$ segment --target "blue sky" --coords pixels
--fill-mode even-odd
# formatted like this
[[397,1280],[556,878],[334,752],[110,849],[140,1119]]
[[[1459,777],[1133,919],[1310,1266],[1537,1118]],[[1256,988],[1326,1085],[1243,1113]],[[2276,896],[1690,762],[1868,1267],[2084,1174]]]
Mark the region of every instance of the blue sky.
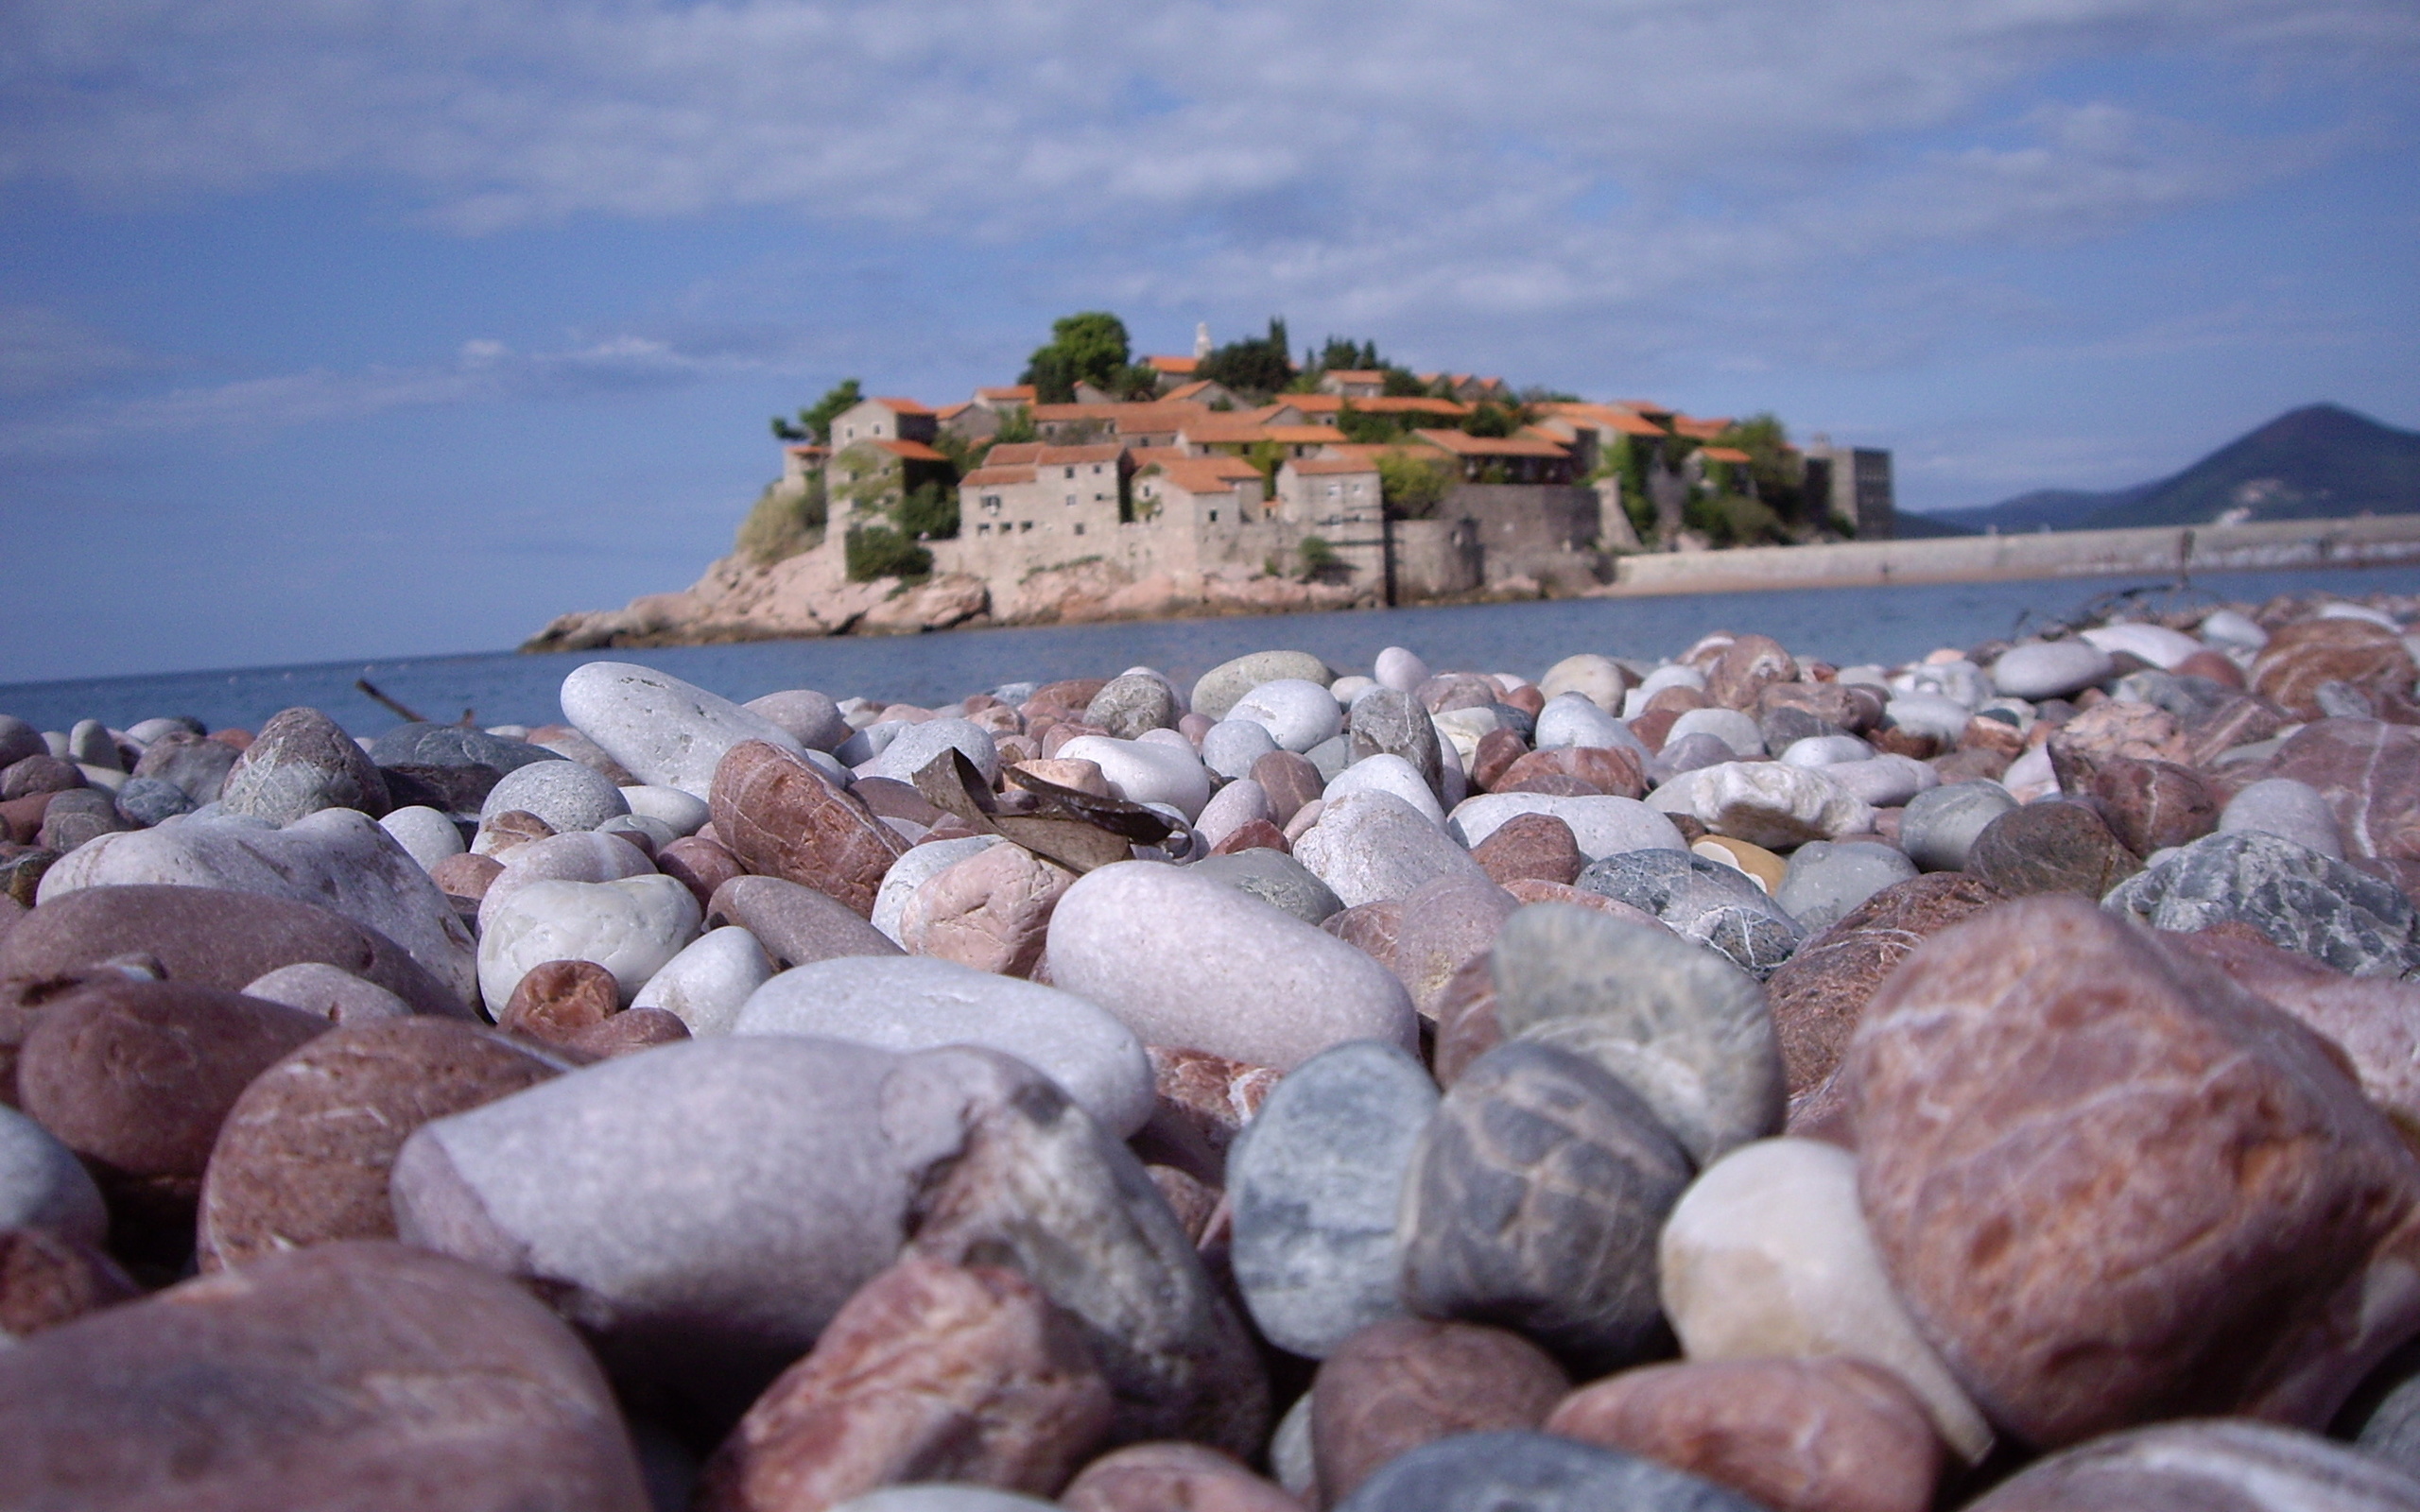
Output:
[[1960,507],[2042,486],[2115,487],[2166,472],[2288,407],[2323,399],[2420,426],[2420,175],[2414,172],[2420,13],[2409,0],[1555,0],[1514,9],[1459,0],[1163,0],[649,3],[646,0],[0,0],[0,681],[504,647],[555,615],[694,580],[778,464],[765,423],[843,376],[940,404],[1012,376],[1056,314],[1116,309],[1147,351],[1185,351],[1197,319],[1228,340],[1283,313],[1297,338],[1372,337],[1394,359],[1719,414],[1774,409],[1794,428],[1895,449],[1903,507]]

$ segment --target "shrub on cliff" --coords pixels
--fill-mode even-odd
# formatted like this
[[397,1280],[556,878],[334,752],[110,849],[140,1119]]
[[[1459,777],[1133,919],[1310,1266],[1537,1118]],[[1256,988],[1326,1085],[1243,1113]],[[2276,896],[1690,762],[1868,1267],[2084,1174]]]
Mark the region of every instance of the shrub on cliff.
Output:
[[933,564],[931,553],[911,539],[888,526],[871,525],[849,530],[844,545],[847,576],[852,580],[863,582],[889,576],[910,578],[929,575]]
[[757,565],[769,565],[812,548],[821,541],[826,522],[826,503],[820,475],[811,478],[804,492],[784,490],[778,483],[767,487],[737,530],[735,548],[736,553]]

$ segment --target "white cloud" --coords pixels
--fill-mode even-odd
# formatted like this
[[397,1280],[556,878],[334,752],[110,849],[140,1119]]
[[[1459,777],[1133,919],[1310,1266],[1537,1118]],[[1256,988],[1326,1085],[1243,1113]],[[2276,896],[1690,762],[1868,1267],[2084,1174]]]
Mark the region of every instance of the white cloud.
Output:
[[158,369],[161,363],[55,310],[37,306],[0,306],[0,395],[22,400],[80,388],[100,381]]

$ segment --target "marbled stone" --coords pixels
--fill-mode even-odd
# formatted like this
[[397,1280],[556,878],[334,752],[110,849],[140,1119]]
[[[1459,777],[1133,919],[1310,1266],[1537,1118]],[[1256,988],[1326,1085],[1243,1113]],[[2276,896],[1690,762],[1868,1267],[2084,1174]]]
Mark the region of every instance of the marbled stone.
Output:
[[806,1356],[785,1371],[754,1403],[706,1466],[692,1505],[699,1512],[779,1512],[830,1506],[878,1486],[933,1480],[1047,1495],[1056,1491],[1111,1423],[1112,1393],[1094,1366],[1081,1331],[1026,1279],[1008,1269],[908,1258],[873,1278],[842,1307]]
[[1232,1263],[1237,1286],[1261,1333],[1281,1349],[1322,1359],[1363,1326],[1398,1315],[1396,1217],[1404,1177],[1440,1094],[1417,1058],[1392,1044],[1364,1040],[1339,1044],[1297,1067],[1280,1082],[1228,1153],[1226,1189],[1233,1207]]
[[1573,883],[1585,863],[1567,821],[1547,813],[1526,813],[1507,817],[1472,849],[1472,856],[1492,880],[1502,885],[1524,878],[1566,885]]
[[1059,1503],[1068,1512],[1300,1512],[1303,1504],[1279,1486],[1252,1473],[1240,1461],[1200,1445],[1165,1441],[1128,1446],[1093,1461],[1067,1486]]
[[2308,782],[2287,778],[2270,778],[2248,783],[2228,799],[2219,816],[2217,828],[2222,832],[2256,831],[2285,838],[2332,859],[2343,860],[2343,850],[2337,820],[2325,797]]
[[1331,1503],[1352,1495],[1369,1476],[1411,1449],[1458,1435],[1538,1428],[1568,1387],[1568,1379],[1552,1358],[1517,1333],[1483,1325],[1403,1318],[1374,1323],[1347,1338],[1322,1362],[1310,1397],[1309,1429],[1319,1491]]
[[621,790],[601,775],[574,762],[553,760],[532,763],[504,776],[490,792],[479,809],[481,820],[510,810],[534,814],[558,833],[593,830],[614,817],[631,813]]
[[[1046,959],[1047,980],[1107,1007],[1149,1044],[1192,1048],[1286,1071],[1343,1040],[1377,1039],[1410,1050],[1416,1043],[1416,1016],[1399,980],[1360,951],[1240,890],[1187,869],[1137,861],[1113,865],[1081,877],[1061,901],[1051,921]],[[1184,930],[1173,935],[1165,927],[1171,918],[1186,921]]]
[[427,873],[372,818],[355,811],[331,808],[306,816],[278,831],[249,820],[186,816],[151,830],[107,835],[63,859],[43,876],[40,899],[44,902],[88,887],[164,885],[233,890],[305,903],[335,913],[396,943],[466,1008],[476,1002],[476,948],[470,934]]
[[1211,770],[1232,781],[1251,776],[1256,763],[1278,748],[1264,726],[1250,720],[1232,719],[1217,721],[1203,736],[1201,750],[1204,765]]
[[817,888],[863,915],[870,914],[882,876],[908,847],[858,800],[795,752],[761,741],[744,740],[730,747],[715,776],[710,796],[716,836],[751,872]]
[[141,1297],[142,1290],[97,1243],[50,1227],[0,1227],[0,1349],[30,1336]]
[[2324,1040],[2204,965],[2186,960],[2083,900],[2021,900],[1938,935],[1906,962],[1871,1003],[1850,1050],[1861,1202],[1897,1287],[1961,1378],[1999,1420],[2029,1441],[2052,1448],[2156,1418],[2238,1413],[2323,1423],[2372,1363],[2420,1326],[2420,1294],[2380,1287],[2409,1270],[2420,1165]]
[[2300,780],[2317,790],[2334,812],[2346,857],[2368,857],[2397,862],[2420,860],[2420,729],[2368,720],[2326,719],[2312,723],[2291,736],[2251,776]]
[[379,766],[487,766],[503,775],[527,765],[562,760],[557,753],[517,739],[510,739],[455,725],[420,722],[404,724],[387,731],[371,744],[367,754]]
[[0,1105],[0,1230],[32,1228],[55,1230],[85,1245],[98,1245],[106,1239],[109,1216],[98,1188],[69,1148],[39,1124],[10,1107]]
[[1821,769],[1802,768],[1776,762],[1732,762],[1706,767],[1677,778],[1649,796],[1648,806],[1663,812],[1689,815],[1711,831],[1770,849],[1786,850],[1806,841],[1871,832],[1875,821],[1872,807]]
[[2275,946],[2241,923],[2228,923],[2197,933],[2161,935],[2161,942],[2170,950],[2196,956],[2329,1040],[2345,1056],[2369,1099],[2389,1112],[2401,1127],[2420,1127],[2420,984],[2375,977],[2354,978],[2307,955]]
[[2097,766],[2089,791],[2101,816],[2120,843],[2138,855],[2187,844],[2214,831],[2220,817],[2220,799],[2211,782],[2193,768],[2168,762],[2115,758]]
[[509,1512],[536,1507],[646,1512],[648,1503],[618,1406],[577,1334],[510,1282],[471,1264],[391,1244],[354,1241],[264,1257],[236,1274],[200,1278],[0,1349],[0,1503],[124,1512],[158,1507],[443,1507],[461,1512]]
[[1594,793],[1628,799],[1640,799],[1648,789],[1638,756],[1628,748],[1575,746],[1528,752],[1513,759],[1493,782],[1478,784],[1489,791],[1516,792],[1545,777],[1557,776],[1581,782]]
[[1223,1182],[1226,1152],[1283,1076],[1278,1071],[1188,1048],[1147,1047],[1153,1071],[1155,1101],[1151,1128],[1174,1133],[1182,1143],[1199,1145],[1209,1178]]
[[[566,677],[560,696],[565,718],[614,761],[645,782],[674,787],[710,799],[725,757],[743,744],[757,743],[794,756],[804,748],[799,740],[774,721],[667,674],[630,663],[596,662],[581,665]],[[726,845],[732,841],[729,826],[717,823]]]
[[135,765],[133,776],[158,779],[173,782],[199,804],[216,800],[239,753],[225,744],[188,733],[177,732],[164,735],[151,744]]
[[2065,696],[2109,678],[2116,668],[2108,653],[2088,639],[2079,638],[2024,643],[2003,653],[1990,667],[1994,687],[2000,695],[2032,700]]
[[2097,900],[2141,869],[2140,861],[2114,835],[2097,811],[2083,803],[2060,800],[2029,804],[2003,813],[1980,830],[1970,849],[1965,868],[2011,897],[2054,893],[2079,894]]
[[901,908],[898,941],[909,954],[955,962],[984,971],[1020,977],[1030,975],[1042,957],[1050,912],[1074,880],[1074,873],[1011,843],[984,848],[957,861],[919,885]]
[[389,1196],[388,1172],[405,1140],[424,1122],[491,1102],[569,1070],[565,1061],[500,1034],[456,1022],[420,1018],[341,1027],[309,1040],[265,1070],[243,1090],[224,1120],[208,1162],[199,1197],[198,1256],[202,1270],[246,1265],[266,1256],[337,1240],[392,1238],[395,1230]]
[[2181,850],[2110,892],[2107,907],[2156,929],[2193,932],[2234,919],[2246,923],[2275,944],[2314,957],[2350,975],[2401,977],[2420,970],[2420,911],[2394,886],[2294,843],[2256,830],[2215,834]]
[[283,826],[310,814],[333,807],[358,810],[374,818],[386,812],[390,803],[385,781],[371,758],[341,728],[317,710],[292,707],[269,718],[228,775],[217,800],[223,811]]
[[1257,849],[1211,856],[1186,868],[1191,875],[1208,878],[1236,888],[1307,923],[1318,924],[1343,909],[1341,901],[1317,875],[1288,854],[1273,849]]
[[1466,1435],[1433,1442],[1402,1455],[1374,1473],[1352,1497],[1335,1504],[1335,1512],[1459,1512],[1467,1508],[1517,1508],[1524,1512],[1595,1512],[1615,1507],[1636,1512],[1759,1512],[1755,1504],[1703,1480],[1644,1459],[1542,1433],[1499,1432]]
[[1808,1359],[1675,1364],[1636,1368],[1584,1387],[1563,1400],[1544,1425],[1547,1432],[1649,1459],[1733,1489],[1762,1506],[1818,1512],[1928,1512],[1941,1467],[1941,1447],[1922,1404],[1894,1374],[1849,1356]]
[[2359,619],[2317,618],[2278,627],[2252,664],[2251,689],[2303,720],[2324,717],[2318,690],[2329,683],[2340,683],[2374,698],[2388,698],[2408,703],[2420,671],[2397,632]]
[[478,828],[471,843],[470,853],[485,856],[502,857],[509,852],[539,840],[555,838],[554,827],[534,814],[520,810],[505,810],[490,816]]
[[1503,923],[1519,905],[1512,896],[1491,881],[1447,876],[1422,885],[1403,900],[1394,931],[1392,969],[1406,986],[1419,1013],[1431,1020],[1447,981],[1468,961],[1488,950]]
[[1294,842],[1294,856],[1325,883],[1346,906],[1407,895],[1427,881],[1442,876],[1464,876],[1484,881],[1485,873],[1463,848],[1419,811],[1389,793],[1364,790],[1327,802],[1316,826]]
[[1885,887],[1806,942],[1766,983],[1767,1000],[1784,1067],[1787,1091],[1793,1108],[1822,1088],[1837,1068],[1869,1000],[1893,971],[1928,936],[2002,900],[2004,895],[1979,878],[1959,872],[1935,872]]
[[1584,1369],[1605,1370],[1655,1354],[1665,1335],[1655,1286],[1654,1235],[1688,1180],[1690,1162],[1643,1101],[1594,1062],[1547,1043],[1509,1040],[1470,1066],[1448,1091],[1415,1153],[1399,1220],[1403,1298],[1416,1314],[1443,1319],[1481,1319],[1510,1325]]
[[2056,729],[2044,746],[2062,791],[2072,796],[2090,791],[2094,772],[2104,762],[2119,758],[2184,763],[2190,760],[2190,746],[2176,716],[2152,704],[2112,698],[2079,712]]
[[1515,912],[1495,937],[1492,959],[1498,1023],[1509,1037],[1555,1046],[1583,1057],[1616,1078],[1651,1111],[1664,1129],[1700,1164],[1778,1127],[1783,1107],[1782,1069],[1761,988],[1721,956],[1661,931],[1566,904],[1540,903]]
[[1994,1442],[1991,1429],[1898,1298],[1858,1206],[1857,1158],[1833,1144],[1792,1137],[1747,1144],[1705,1169],[1680,1198],[1658,1240],[1663,1308],[1691,1362],[1713,1362],[1854,1357],[1886,1369],[1914,1391],[1945,1443],[1969,1463],[1979,1461]]
[[1837,844],[1818,841],[1802,846],[1790,855],[1781,885],[1773,893],[1774,901],[1811,934],[1825,930],[1880,891],[1917,875],[1917,868],[1900,849],[1875,842],[1845,841]]
[[2406,1512],[2420,1504],[2420,1480],[2387,1462],[2307,1433],[2238,1419],[2163,1424],[2100,1438],[2040,1461],[1968,1505],[1971,1512],[2100,1512],[2112,1507],[2223,1512]]
[[728,1033],[750,995],[774,973],[775,968],[757,939],[746,927],[725,924],[702,934],[655,973],[632,1000],[631,1010],[657,1009],[676,1015],[694,1035]]
[[1282,828],[1291,821],[1298,810],[1322,798],[1326,781],[1307,760],[1294,753],[1271,751],[1254,759],[1247,774],[1268,796],[1271,820]]
[[1594,861],[1637,850],[1683,849],[1682,836],[1669,818],[1643,802],[1621,797],[1566,797],[1534,793],[1495,793],[1466,799],[1448,816],[1446,832],[1475,850],[1494,834],[1497,827],[1523,814],[1549,815],[1565,822],[1582,856]]
[[1757,705],[1759,696],[1767,686],[1795,680],[1798,674],[1797,662],[1780,643],[1764,635],[1749,634],[1738,638],[1723,650],[1707,672],[1705,692],[1718,706],[1734,711],[1753,711]]
[[498,908],[484,907],[479,959],[481,993],[492,1007],[509,1000],[525,973],[544,962],[577,960],[593,962],[614,974],[625,1007],[648,981],[696,936],[702,914],[692,893],[675,879],[650,874],[600,883],[544,880],[515,890]]
[[1305,652],[1278,650],[1250,653],[1215,666],[1197,679],[1188,700],[1191,710],[1216,721],[1226,717],[1233,707],[1250,692],[1267,682],[1289,679],[1308,680],[1323,687],[1334,680],[1334,674],[1319,659]]
[[1927,872],[1963,870],[1978,836],[1996,819],[2018,806],[2015,799],[1996,782],[1980,781],[1948,784],[1921,793],[1909,800],[1900,818],[1899,845],[1911,862]]
[[1771,976],[1796,950],[1806,933],[1741,871],[1676,848],[1633,850],[1594,862],[1582,872],[1575,885],[1648,912],[1684,937],[1711,947],[1759,980]]
[[1150,1117],[1154,1104],[1153,1076],[1142,1045],[1118,1019],[1072,992],[987,972],[950,961],[909,956],[838,958],[787,971],[765,983],[749,997],[731,1026],[737,1035],[808,1035],[904,1053],[955,1044],[978,1045],[1015,1057],[1046,1074],[1116,1138],[1131,1136]]
[[392,992],[340,969],[319,962],[298,962],[273,970],[241,988],[242,994],[301,1009],[339,1025],[413,1017],[413,1006]]
[[1393,796],[1441,828],[1444,822],[1444,810],[1440,806],[1434,787],[1407,760],[1391,754],[1379,753],[1357,760],[1327,782],[1322,797],[1330,802],[1357,792],[1383,792]]

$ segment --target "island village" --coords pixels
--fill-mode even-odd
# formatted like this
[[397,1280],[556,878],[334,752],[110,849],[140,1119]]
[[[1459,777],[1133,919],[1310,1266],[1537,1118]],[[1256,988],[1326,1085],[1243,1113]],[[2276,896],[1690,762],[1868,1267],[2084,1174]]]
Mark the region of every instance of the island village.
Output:
[[784,465],[742,524],[735,548],[686,591],[642,596],[625,609],[562,615],[525,648],[571,649],[922,630],[973,623],[1030,624],[1585,594],[1606,591],[1622,555],[1891,537],[1895,524],[1889,452],[1790,440],[1775,417],[1698,418],[1643,399],[1595,401],[1468,374],[1414,372],[1383,360],[1374,345],[1333,338],[1294,361],[1284,326],[1219,348],[1200,326],[1191,354],[1132,357],[1119,318],[1095,311],[1063,318],[1014,386],[983,387],[955,404],[864,394],[854,378],[774,428]]

